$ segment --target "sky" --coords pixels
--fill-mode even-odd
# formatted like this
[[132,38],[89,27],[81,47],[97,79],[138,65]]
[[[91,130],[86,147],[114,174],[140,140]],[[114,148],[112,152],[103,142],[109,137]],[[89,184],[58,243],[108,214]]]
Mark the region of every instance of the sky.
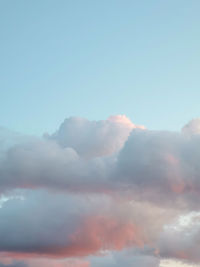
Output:
[[79,116],[94,120],[106,119],[109,115],[125,114],[136,123],[145,125],[152,129],[161,129],[178,130],[189,120],[199,116],[199,100],[200,96],[199,67],[200,26],[199,13],[200,4],[198,0],[166,0],[139,1],[129,0],[76,1],[68,0],[37,0],[33,1],[19,0],[0,0],[0,41],[1,45],[0,54],[1,61],[0,68],[0,121],[2,126],[16,131],[39,135],[47,131],[52,133],[66,117]]
[[199,106],[200,92],[199,70],[200,66],[200,2],[196,0],[137,0],[83,0],[0,0],[0,267],[139,267],[200,267],[200,166],[200,110]]

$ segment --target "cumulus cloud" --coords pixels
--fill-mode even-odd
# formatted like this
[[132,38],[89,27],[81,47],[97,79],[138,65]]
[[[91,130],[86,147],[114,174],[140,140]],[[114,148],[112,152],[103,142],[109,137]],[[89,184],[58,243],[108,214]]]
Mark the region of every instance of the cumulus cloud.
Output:
[[123,210],[123,218],[121,208],[116,209],[111,199],[104,197],[95,196],[86,198],[79,195],[77,196],[62,194],[54,194],[41,191],[31,191],[29,190],[24,192],[20,191],[24,198],[13,198],[7,201],[0,210],[0,251],[14,253],[40,254],[42,256],[58,256],[62,257],[87,256],[91,254],[99,253],[103,250],[121,250],[126,247],[131,246],[141,247],[144,242],[144,235],[139,226],[134,223],[134,219],[129,216]]
[[194,119],[188,122],[182,129],[183,133],[187,134],[188,135],[195,135],[200,134],[200,118],[195,118],[197,119]]
[[162,257],[179,259],[183,261],[196,263],[200,263],[200,254],[199,256],[200,247],[199,243],[200,239],[200,212],[192,212],[186,216],[182,216],[178,221],[176,221],[172,224],[167,226],[160,236],[159,244],[160,254]]
[[82,156],[87,158],[96,157],[100,157],[110,155],[118,151],[123,145],[127,139],[132,129],[139,128],[144,130],[144,126],[138,126],[134,124],[124,115],[120,115],[116,116],[110,116],[107,120],[95,121],[90,121],[86,119],[78,117],[72,117],[64,121],[61,125],[57,132],[51,135],[46,135],[47,138],[54,140],[63,147],[70,147],[76,150],[78,154]]
[[[196,119],[188,123],[180,132],[158,131],[147,130],[142,126],[134,125],[124,114],[110,117],[103,121],[91,121],[81,118],[72,118],[66,119],[55,133],[46,135],[40,138],[32,137],[16,139],[12,142],[3,143],[6,135],[2,134],[2,145],[0,161],[0,241],[0,251],[3,258],[19,259],[31,267],[43,265],[41,261],[49,261],[48,266],[122,266],[147,266],[158,267],[161,259],[170,258],[199,263],[198,246],[200,227],[193,219],[187,227],[170,228],[171,223],[183,214],[189,215],[192,211],[199,212],[200,172],[200,139],[199,130],[200,120]],[[67,258],[65,262],[59,262],[62,258]]]
[[[45,188],[78,192],[91,192],[118,193],[131,196],[135,199],[146,200],[159,204],[162,202],[168,204],[176,202],[180,205],[185,206],[190,205],[193,209],[198,208],[199,192],[199,172],[200,174],[199,161],[200,155],[198,147],[200,146],[200,136],[195,136],[189,138],[182,133],[164,132],[134,129],[120,151],[109,156],[87,159],[83,157],[73,147],[62,147],[53,140],[36,140],[15,146],[9,149],[0,163],[0,178],[1,191],[16,188]],[[170,200],[166,197],[170,195]]]

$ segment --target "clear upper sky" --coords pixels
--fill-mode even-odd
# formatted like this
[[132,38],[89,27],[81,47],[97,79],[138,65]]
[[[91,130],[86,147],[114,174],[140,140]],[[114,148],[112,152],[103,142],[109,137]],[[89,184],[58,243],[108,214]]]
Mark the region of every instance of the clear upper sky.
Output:
[[21,132],[35,134],[41,134],[47,131],[52,133],[67,116],[79,116],[91,119],[104,119],[113,114],[125,114],[135,123],[144,125],[151,129],[164,129],[179,130],[189,119],[200,116],[200,1],[195,0],[91,0],[0,0],[0,125]]

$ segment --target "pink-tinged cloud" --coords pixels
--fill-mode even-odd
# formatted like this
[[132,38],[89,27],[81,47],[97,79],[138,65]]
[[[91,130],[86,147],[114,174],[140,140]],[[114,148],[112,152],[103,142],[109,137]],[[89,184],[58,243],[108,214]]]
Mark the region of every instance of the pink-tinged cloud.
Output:
[[122,207],[116,207],[112,199],[94,196],[87,199],[85,195],[79,196],[67,195],[69,194],[48,193],[44,191],[29,191],[25,192],[19,191],[24,194],[24,199],[16,199],[12,198],[5,203],[0,210],[0,237],[1,241],[0,246],[0,252],[11,253],[13,258],[14,255],[20,259],[26,257],[58,257],[62,258],[67,257],[79,257],[99,254],[103,251],[108,250],[121,250],[127,247],[142,247],[146,241],[143,228],[136,224],[133,217],[128,215],[129,209],[125,214],[126,205],[118,203]]
[[144,129],[144,126],[138,126],[132,123],[129,118],[124,115],[119,115],[115,116],[110,116],[107,120],[95,121],[90,121],[86,119],[78,117],[72,117],[64,121],[61,125],[57,132],[52,135],[46,135],[47,138],[53,140],[63,147],[70,147],[76,150],[78,154],[85,158],[99,157],[111,155],[116,152],[120,150],[126,141],[129,135],[132,130],[137,128]]
[[190,121],[182,128],[182,132],[187,135],[190,136],[195,135],[199,135],[200,133],[200,118],[195,118],[197,119],[194,119]]
[[133,129],[146,129],[145,126],[141,125],[136,125],[127,117],[125,116],[127,115],[115,115],[117,116],[112,116],[108,117],[108,119],[107,120],[117,124],[121,125],[122,128],[124,125],[128,128]]
[[18,260],[13,254],[12,258],[5,257],[1,257],[0,262],[0,267],[40,267],[44,266],[53,267],[90,267],[90,262],[86,260],[76,259],[66,259],[62,260],[58,259],[36,258],[33,258],[21,257],[21,261],[18,256]]
[[[197,202],[198,194],[193,194],[194,191],[198,192],[200,190],[199,175],[200,170],[198,165],[200,140],[197,135],[189,137],[181,133],[152,131],[135,129],[131,122],[126,117],[120,116],[115,116],[105,121],[95,122],[91,122],[76,118],[66,120],[60,130],[56,134],[44,139],[36,139],[30,142],[26,142],[10,148],[4,155],[0,163],[0,188],[1,192],[15,188],[45,188],[53,190],[64,190],[70,192],[95,192],[111,194],[120,194],[127,191],[131,191],[132,198],[142,197],[142,199],[159,203],[166,200],[170,193],[170,198],[174,203],[180,197],[190,205]],[[112,146],[112,155],[106,154],[100,152],[102,148],[108,151]],[[98,156],[89,153],[92,151],[98,152]],[[188,199],[188,194],[193,195],[194,201],[191,196]],[[141,191],[145,193],[141,195]]]
[[90,263],[86,260],[74,259],[67,259],[63,260],[53,259],[34,259],[27,261],[26,262],[28,266],[29,267],[45,266],[52,267],[90,267]]
[[[90,266],[136,266],[140,263],[142,267],[147,265],[158,266],[159,261],[156,257],[181,259],[199,263],[199,226],[193,223],[191,228],[187,227],[176,232],[166,231],[168,225],[182,214],[194,211],[199,211],[200,195],[200,149],[199,120],[192,121],[180,132],[158,131],[151,131],[135,125],[124,115],[110,117],[103,121],[90,121],[80,118],[72,118],[65,120],[56,133],[39,138],[31,138],[14,145],[10,143],[7,148],[0,149],[0,193],[9,200],[0,199],[0,251],[17,260],[14,264],[18,266],[20,261],[30,265],[32,260],[36,262],[39,258],[47,257],[51,264],[71,264],[68,260],[77,260],[81,257],[87,257],[86,261],[77,264],[93,264]],[[134,249],[134,253],[138,254],[138,261],[130,257],[128,261],[117,257],[115,253],[123,254],[126,249]],[[99,263],[89,257],[102,257],[105,253],[115,255],[116,260],[108,259],[109,265],[106,261]],[[64,257],[68,259],[65,263],[57,261]]]
[[77,230],[76,232],[71,235],[71,244],[68,249],[72,254],[77,255],[87,255],[94,254],[103,250],[121,250],[126,247],[133,246],[138,246],[140,247],[144,245],[144,242],[142,234],[139,228],[132,223],[124,222],[117,221],[116,218],[108,217],[94,216],[96,217],[91,217],[86,219],[82,224],[82,228]]

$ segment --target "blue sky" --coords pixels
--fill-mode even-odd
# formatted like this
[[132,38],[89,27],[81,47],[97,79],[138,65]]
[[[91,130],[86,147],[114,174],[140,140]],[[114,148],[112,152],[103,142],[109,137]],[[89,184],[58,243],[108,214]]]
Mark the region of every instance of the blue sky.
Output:
[[143,0],[139,1],[129,0],[104,0],[98,1],[78,0],[36,0],[32,1],[22,0],[1,0],[0,5],[0,59],[0,125],[20,132],[32,134],[41,134],[46,131],[53,132],[67,116],[79,116],[97,120],[104,119],[113,114],[126,114],[135,124],[142,124],[151,129],[166,129],[175,130],[180,129],[189,119],[200,116],[200,82],[199,77],[200,63],[200,19],[199,15],[200,1],[196,0],[151,0]]

